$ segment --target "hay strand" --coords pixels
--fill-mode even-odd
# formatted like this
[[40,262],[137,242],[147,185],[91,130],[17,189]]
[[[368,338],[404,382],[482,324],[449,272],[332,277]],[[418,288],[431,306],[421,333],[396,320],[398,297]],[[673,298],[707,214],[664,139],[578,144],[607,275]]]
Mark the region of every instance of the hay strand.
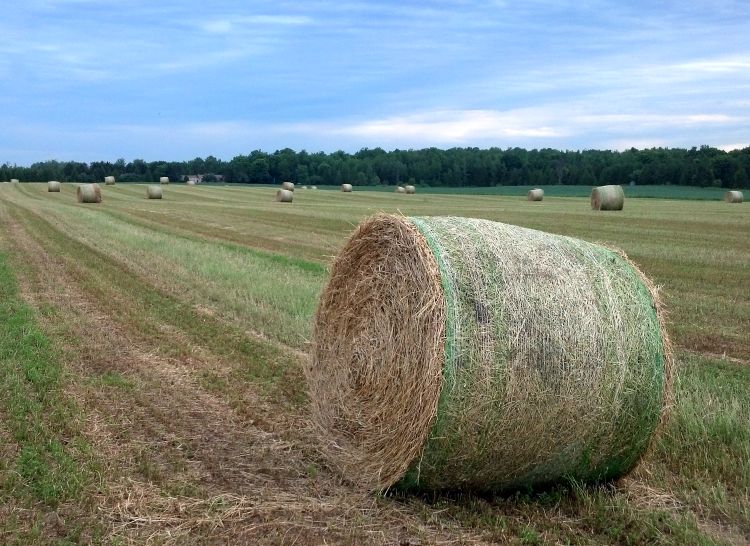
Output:
[[533,189],[528,191],[527,196],[527,200],[530,201],[542,201],[544,196],[544,191],[545,190],[541,189],[536,188],[538,189]]
[[76,192],[78,203],[100,203],[102,200],[100,185],[93,183],[95,184],[83,184],[78,186]]
[[146,195],[148,199],[163,199],[163,191],[161,187],[157,185],[149,185],[146,189]]
[[171,182],[170,181],[169,177],[165,176],[163,176],[159,178],[159,183],[162,184],[167,185]]
[[113,176],[105,176],[104,183],[105,181],[105,185],[115,185],[116,183],[115,177]]
[[622,210],[624,205],[624,192],[621,186],[617,185],[606,185],[593,188],[591,195],[591,208],[594,210],[603,210],[607,211]]
[[348,193],[353,191],[353,186],[350,184],[346,183],[341,185],[341,192],[344,192]]
[[61,185],[59,181],[48,181],[48,192],[60,192],[61,190]]
[[741,191],[731,190],[725,193],[724,200],[729,203],[743,203],[743,194]]
[[287,181],[283,182],[282,181],[281,188],[282,190],[286,190],[292,192],[293,192],[295,188],[295,184],[291,182]]
[[292,203],[294,195],[292,191],[284,189],[279,189],[276,193],[276,202]]
[[362,222],[335,260],[315,316],[313,358],[306,367],[313,417],[321,433],[322,448],[329,461],[349,481],[372,490],[383,490],[395,484],[404,488],[498,490],[547,483],[566,478],[594,481],[616,478],[632,470],[646,449],[666,411],[672,360],[656,292],[639,270],[617,252],[576,239],[488,221],[465,218],[406,218],[382,214]]

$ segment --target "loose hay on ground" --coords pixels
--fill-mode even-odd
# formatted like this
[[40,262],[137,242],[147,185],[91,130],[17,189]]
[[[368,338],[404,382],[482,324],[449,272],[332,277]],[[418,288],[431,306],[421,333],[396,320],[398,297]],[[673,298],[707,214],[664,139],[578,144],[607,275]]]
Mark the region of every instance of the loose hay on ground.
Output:
[[405,488],[495,490],[546,483],[567,477],[587,481],[615,478],[631,470],[646,450],[667,406],[672,361],[656,292],[647,280],[624,255],[583,241],[489,221],[463,218],[413,218],[379,215],[361,223],[333,264],[330,280],[322,295],[315,320],[313,362],[306,368],[314,418],[320,430],[322,447],[332,465],[350,481],[378,491],[396,484]]

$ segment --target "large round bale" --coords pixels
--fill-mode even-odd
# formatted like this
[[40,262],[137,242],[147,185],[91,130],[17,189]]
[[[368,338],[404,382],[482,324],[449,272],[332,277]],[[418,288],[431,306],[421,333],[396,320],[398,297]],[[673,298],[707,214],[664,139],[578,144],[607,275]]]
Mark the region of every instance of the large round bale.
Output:
[[411,185],[407,185],[404,187],[406,195],[407,194],[414,194],[416,193],[416,189],[415,186]]
[[316,185],[312,185],[310,189],[315,190],[317,190],[318,189]]
[[148,199],[163,199],[163,191],[161,187],[157,185],[148,185],[146,194]]
[[606,185],[593,188],[591,195],[591,207],[595,210],[622,210],[624,203],[624,192],[621,186],[617,185]]
[[276,194],[276,201],[280,202],[291,203],[294,195],[292,191],[284,189],[279,189]]
[[82,184],[77,187],[77,201],[80,203],[100,203],[102,199],[100,186],[97,184]]
[[403,217],[381,214],[362,222],[335,260],[315,316],[313,358],[305,368],[315,422],[321,434],[321,446],[331,464],[349,481],[375,491],[392,487],[497,491],[570,479],[595,482],[619,477],[633,469],[650,443],[667,407],[671,356],[657,295],[651,283],[623,254],[584,241],[486,220],[444,217]]
[[350,184],[346,183],[341,185],[341,191],[344,192],[352,192],[353,190],[353,186]]
[[527,196],[527,200],[530,201],[542,201],[544,196],[544,191],[545,190],[541,189],[536,188],[538,189],[533,189],[528,191]]
[[19,180],[20,179],[12,178],[10,179],[10,183],[20,183]]
[[295,188],[295,184],[291,182],[287,181],[283,182],[282,181],[281,188],[283,190],[285,190],[293,192]]
[[48,192],[60,192],[61,190],[61,185],[59,181],[48,181]]
[[114,176],[105,176],[104,183],[105,181],[105,185],[115,185],[116,181]]
[[740,191],[727,191],[725,194],[724,200],[729,203],[743,203],[743,193]]
[[405,193],[405,188],[401,186],[397,186],[394,190],[394,192],[399,193]]
[[168,185],[170,182],[170,181],[169,177],[165,176],[163,176],[159,178],[159,183],[162,184]]
[[186,186],[187,185],[193,186],[197,184],[196,183],[194,180],[190,179],[189,178],[186,182]]

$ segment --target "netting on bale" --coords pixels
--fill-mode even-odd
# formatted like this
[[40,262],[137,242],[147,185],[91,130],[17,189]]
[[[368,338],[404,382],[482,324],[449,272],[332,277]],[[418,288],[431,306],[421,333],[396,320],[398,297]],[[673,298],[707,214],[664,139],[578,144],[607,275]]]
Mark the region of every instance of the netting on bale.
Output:
[[617,478],[633,468],[647,448],[667,407],[671,358],[656,291],[639,270],[620,253],[584,241],[484,220],[443,217],[406,218],[379,214],[361,224],[335,260],[315,318],[313,360],[306,369],[314,414],[328,460],[350,481],[372,490],[383,490],[395,484],[404,488],[497,490],[548,483],[567,478],[589,481]]

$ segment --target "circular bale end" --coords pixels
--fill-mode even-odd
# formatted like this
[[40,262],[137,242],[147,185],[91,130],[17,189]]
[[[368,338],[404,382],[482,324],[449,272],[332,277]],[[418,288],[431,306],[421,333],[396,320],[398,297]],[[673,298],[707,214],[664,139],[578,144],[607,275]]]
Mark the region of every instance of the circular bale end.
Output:
[[283,190],[285,190],[293,192],[295,188],[295,184],[291,182],[287,181],[283,182],[282,181],[281,188]]
[[743,203],[743,193],[740,191],[727,191],[724,196],[724,200],[729,203]]
[[405,188],[405,193],[408,194],[414,194],[416,193],[416,189],[415,186],[411,185],[406,185]]
[[77,201],[80,203],[99,203],[102,201],[101,190],[99,184],[82,184],[77,187]]
[[106,176],[104,181],[105,183],[105,185],[115,185],[116,181],[114,176]]
[[592,190],[591,197],[591,209],[596,210],[615,211],[623,209],[625,196],[622,187],[618,185],[606,185],[604,186],[596,187]]
[[530,201],[542,201],[544,196],[544,190],[542,189],[531,189],[527,194],[527,200]]
[[148,199],[163,199],[163,192],[161,187],[156,185],[148,185],[147,188],[146,195]]
[[294,194],[291,190],[279,189],[276,193],[276,201],[279,202],[289,203],[293,202],[293,198]]
[[305,368],[314,419],[327,460],[351,483],[380,492],[394,485],[406,489],[499,491],[572,479],[587,482],[614,479],[632,470],[647,449],[667,408],[672,362],[657,295],[643,274],[621,254],[587,242],[485,220],[432,217],[408,218],[379,214],[359,225],[334,261],[315,316],[312,359]]
[[48,192],[60,192],[61,190],[61,185],[59,181],[48,181]]
[[348,193],[353,191],[353,186],[350,184],[342,184],[341,187],[341,192],[345,192]]
[[159,178],[159,183],[162,184],[168,185],[170,182],[170,181],[169,177],[164,176]]

